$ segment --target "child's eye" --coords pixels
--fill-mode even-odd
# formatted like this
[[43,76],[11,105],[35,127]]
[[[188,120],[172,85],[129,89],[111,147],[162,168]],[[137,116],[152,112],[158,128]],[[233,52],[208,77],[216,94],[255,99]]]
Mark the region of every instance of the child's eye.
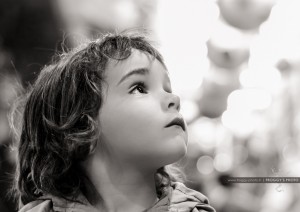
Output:
[[138,92],[141,93],[147,93],[146,88],[146,86],[144,82],[140,82],[136,83],[134,87],[130,92],[131,94],[134,93]]

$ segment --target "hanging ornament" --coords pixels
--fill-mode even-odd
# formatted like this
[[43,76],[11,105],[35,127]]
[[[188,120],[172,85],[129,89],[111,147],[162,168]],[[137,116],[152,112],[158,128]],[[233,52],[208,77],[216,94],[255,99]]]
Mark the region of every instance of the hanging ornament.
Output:
[[240,86],[239,79],[239,74],[240,70],[238,69],[231,70],[225,69],[215,66],[211,64],[210,68],[203,81],[201,88],[202,91],[201,96],[198,101],[199,106],[201,115],[211,118],[215,118],[220,117],[227,107],[227,99],[229,94]]
[[269,16],[272,8],[276,0],[219,0],[218,3],[222,17],[231,25],[240,29],[249,30],[258,28]]
[[249,58],[249,36],[242,33],[234,28],[224,24],[219,23],[210,39],[207,42],[207,50],[208,50],[207,54],[209,59],[216,65],[222,68],[233,69],[238,67],[245,62],[247,62]]

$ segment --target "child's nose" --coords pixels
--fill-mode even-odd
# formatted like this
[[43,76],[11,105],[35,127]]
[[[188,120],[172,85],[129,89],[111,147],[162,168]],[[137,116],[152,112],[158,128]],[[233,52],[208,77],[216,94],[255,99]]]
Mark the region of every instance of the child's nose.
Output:
[[170,95],[168,103],[168,109],[170,109],[175,108],[179,113],[180,109],[180,97],[174,94],[170,93]]

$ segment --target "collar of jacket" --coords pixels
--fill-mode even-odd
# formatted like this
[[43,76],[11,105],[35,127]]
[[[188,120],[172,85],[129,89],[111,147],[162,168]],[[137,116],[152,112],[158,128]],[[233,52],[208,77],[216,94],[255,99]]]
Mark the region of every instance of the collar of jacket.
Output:
[[[154,205],[147,209],[142,212],[209,212],[215,212],[215,209],[209,205],[209,201],[207,197],[201,193],[187,187],[183,183],[177,182],[172,182],[170,187],[168,187],[165,193]],[[46,195],[41,197],[35,201],[29,203],[22,207],[19,212],[80,212],[99,212],[96,208],[91,205],[84,195],[80,194],[76,200],[77,201],[70,201],[50,195]]]

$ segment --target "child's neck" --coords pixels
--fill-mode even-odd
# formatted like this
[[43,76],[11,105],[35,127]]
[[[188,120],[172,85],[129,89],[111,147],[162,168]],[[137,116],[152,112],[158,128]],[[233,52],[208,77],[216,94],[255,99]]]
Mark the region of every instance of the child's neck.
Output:
[[91,194],[90,198],[92,198],[92,203],[99,211],[112,212],[124,212],[128,211],[133,212],[137,211],[138,212],[142,211],[152,206],[157,200],[154,177],[155,171],[146,173],[132,166],[119,163],[117,164],[115,159],[113,163],[98,157],[92,157],[84,164],[89,179],[93,185],[97,195]]

